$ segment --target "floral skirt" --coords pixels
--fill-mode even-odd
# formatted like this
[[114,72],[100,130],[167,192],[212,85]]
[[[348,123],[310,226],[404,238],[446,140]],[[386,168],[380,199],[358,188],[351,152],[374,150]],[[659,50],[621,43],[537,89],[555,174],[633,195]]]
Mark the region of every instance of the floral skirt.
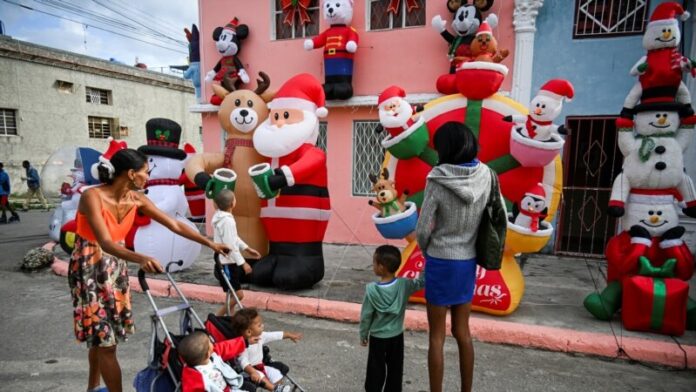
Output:
[[134,322],[131,310],[128,270],[125,261],[103,252],[98,243],[85,240],[78,235],[69,265],[68,279],[73,301],[75,334],[78,341],[87,343],[87,347],[109,347],[117,344],[117,339],[125,340],[128,334],[134,333]]

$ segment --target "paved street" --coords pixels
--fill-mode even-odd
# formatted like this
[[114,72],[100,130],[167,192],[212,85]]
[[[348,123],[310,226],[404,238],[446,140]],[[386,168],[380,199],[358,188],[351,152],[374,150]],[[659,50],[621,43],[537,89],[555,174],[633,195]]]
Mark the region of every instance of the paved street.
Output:
[[[86,380],[86,352],[83,346],[76,344],[72,335],[70,299],[65,278],[55,276],[49,270],[32,274],[19,273],[18,267],[22,256],[29,248],[41,245],[48,240],[43,235],[48,213],[24,213],[22,224],[0,226],[0,297],[0,330],[4,332],[0,354],[0,391],[83,391]],[[476,364],[474,386],[476,391],[609,391],[646,390],[693,391],[696,386],[696,373],[647,367],[622,361],[612,361],[504,346],[476,343]],[[289,364],[295,378],[309,391],[361,391],[367,350],[357,344],[357,325],[282,314],[264,313],[267,330],[287,329],[304,332],[305,339],[298,344],[279,342],[271,347],[275,357]],[[150,309],[143,294],[134,294],[134,312],[139,330],[119,351],[127,391],[136,372],[145,366],[149,333],[148,316]],[[407,332],[404,391],[427,391],[427,334]],[[446,347],[446,391],[458,390],[456,358],[456,346],[450,337]],[[202,317],[216,307],[208,304],[195,304],[195,308]],[[160,300],[164,304],[170,304],[171,300]]]

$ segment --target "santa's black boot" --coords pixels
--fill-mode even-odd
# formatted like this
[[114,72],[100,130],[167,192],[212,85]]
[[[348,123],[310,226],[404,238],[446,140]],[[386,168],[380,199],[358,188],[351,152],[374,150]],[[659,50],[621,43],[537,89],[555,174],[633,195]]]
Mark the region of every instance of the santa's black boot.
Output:
[[252,264],[252,273],[249,278],[249,282],[262,286],[273,286],[273,279],[274,273],[277,263],[277,255],[276,255],[270,253]]
[[324,275],[324,264],[322,246],[321,242],[303,243],[289,243],[270,243],[270,252],[277,255],[277,263],[274,271],[273,282],[276,287],[285,290],[296,290],[309,288],[323,279]]

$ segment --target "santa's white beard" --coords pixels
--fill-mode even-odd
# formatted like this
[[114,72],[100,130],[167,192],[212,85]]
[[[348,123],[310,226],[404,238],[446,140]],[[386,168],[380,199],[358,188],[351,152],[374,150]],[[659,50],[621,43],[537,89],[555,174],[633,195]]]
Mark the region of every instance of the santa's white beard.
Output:
[[279,127],[271,124],[270,119],[265,120],[254,132],[253,141],[254,146],[260,154],[267,157],[274,158],[285,156],[299,148],[302,144],[306,143],[315,144],[318,134],[319,123],[317,117],[310,112],[304,110],[304,119],[300,122],[286,125]]
[[388,111],[381,109],[379,111],[379,115],[380,123],[385,127],[389,128],[393,128],[400,127],[407,123],[408,119],[411,117],[412,113],[410,106],[401,104],[398,112]]

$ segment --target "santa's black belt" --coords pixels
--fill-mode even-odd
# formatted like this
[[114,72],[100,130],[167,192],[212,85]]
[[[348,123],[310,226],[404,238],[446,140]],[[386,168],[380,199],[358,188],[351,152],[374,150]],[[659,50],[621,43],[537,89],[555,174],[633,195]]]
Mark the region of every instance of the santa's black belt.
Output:
[[322,255],[323,253],[322,242],[304,242],[300,243],[282,242],[269,242],[269,251],[271,254],[303,256],[307,256]]
[[287,195],[298,196],[309,196],[325,198],[329,197],[328,189],[326,187],[322,187],[313,185],[301,184],[297,184],[290,187],[283,188],[281,191],[281,195],[289,196]]

